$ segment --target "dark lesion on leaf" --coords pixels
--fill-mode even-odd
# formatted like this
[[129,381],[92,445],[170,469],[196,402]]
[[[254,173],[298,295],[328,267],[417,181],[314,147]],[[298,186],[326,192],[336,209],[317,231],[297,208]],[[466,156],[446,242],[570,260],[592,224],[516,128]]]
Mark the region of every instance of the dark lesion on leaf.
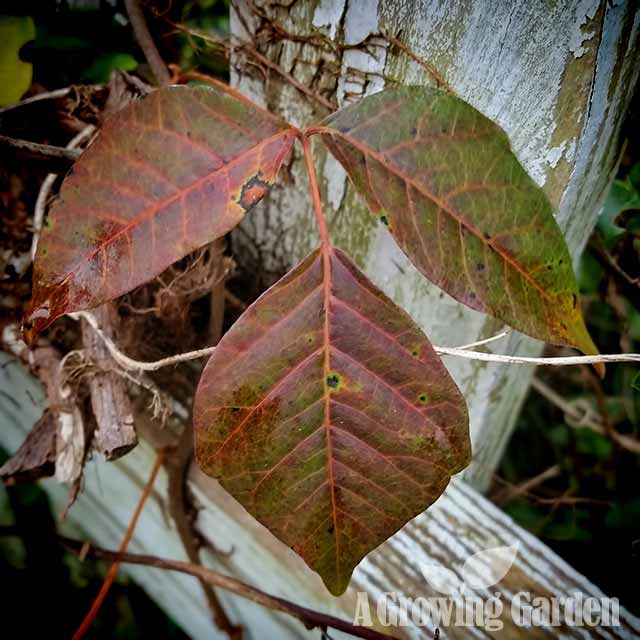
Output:
[[271,185],[263,179],[263,175],[261,171],[259,171],[244,184],[240,193],[237,203],[243,208],[245,212],[255,205],[258,201],[262,199],[269,190]]
[[340,390],[344,385],[344,380],[343,376],[339,372],[332,371],[327,374],[325,381],[326,387],[329,392],[335,392]]
[[426,392],[422,392],[418,394],[418,398],[417,399],[419,404],[424,405],[428,404],[429,400],[429,396]]

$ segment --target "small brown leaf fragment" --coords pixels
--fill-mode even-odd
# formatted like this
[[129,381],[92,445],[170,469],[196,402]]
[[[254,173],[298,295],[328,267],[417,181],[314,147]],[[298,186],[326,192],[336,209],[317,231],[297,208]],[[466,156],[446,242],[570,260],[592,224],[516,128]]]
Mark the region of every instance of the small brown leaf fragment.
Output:
[[13,484],[19,482],[31,482],[54,475],[55,470],[57,418],[51,410],[46,409],[42,416],[36,423],[17,451],[0,469],[0,476],[5,484]]

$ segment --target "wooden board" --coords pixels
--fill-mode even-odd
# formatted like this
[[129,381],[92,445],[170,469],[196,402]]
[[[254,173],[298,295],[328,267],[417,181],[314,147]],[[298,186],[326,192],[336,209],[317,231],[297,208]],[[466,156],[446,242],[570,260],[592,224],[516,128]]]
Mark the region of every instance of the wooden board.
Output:
[[[207,540],[221,550],[232,552],[229,556],[206,555],[212,568],[232,574],[270,593],[325,612],[353,619],[358,590],[367,594],[375,617],[376,598],[383,592],[395,592],[411,598],[437,596],[420,573],[422,563],[432,563],[450,569],[460,578],[463,562],[476,551],[503,545],[520,545],[512,570],[490,592],[500,592],[504,601],[520,590],[543,596],[553,595],[565,597],[576,590],[593,597],[603,597],[600,590],[461,479],[456,479],[429,512],[421,515],[371,554],[357,568],[351,588],[342,598],[333,598],[323,586],[318,576],[309,570],[298,557],[247,514],[217,483],[194,470],[191,483],[201,510],[198,525]],[[144,441],[135,451],[116,462],[93,461],[87,466],[83,492],[67,517],[77,536],[78,529],[98,544],[112,549],[118,546],[154,460],[153,448]],[[223,637],[213,633],[207,609],[197,581],[189,577],[148,568],[131,566],[123,568],[194,638]],[[19,363],[0,352],[0,446],[14,452],[43,409],[44,395],[39,385]],[[130,550],[184,560],[177,535],[165,512],[166,478],[161,473],[139,523]],[[246,625],[249,639],[319,637],[319,633],[306,631],[302,624],[231,595],[221,594],[233,620]],[[631,638],[640,636],[640,621],[622,609],[620,629],[554,629],[552,636],[567,638]],[[503,630],[492,637],[524,638],[550,636],[543,632],[514,627],[508,607],[504,607]],[[42,483],[60,512],[66,501],[66,489],[51,479]],[[450,627],[443,638],[490,637],[482,630],[466,627]],[[424,637],[425,629],[413,625],[400,630],[407,637]],[[482,598],[490,595],[487,590],[477,592]],[[344,637],[332,631],[332,638]]]

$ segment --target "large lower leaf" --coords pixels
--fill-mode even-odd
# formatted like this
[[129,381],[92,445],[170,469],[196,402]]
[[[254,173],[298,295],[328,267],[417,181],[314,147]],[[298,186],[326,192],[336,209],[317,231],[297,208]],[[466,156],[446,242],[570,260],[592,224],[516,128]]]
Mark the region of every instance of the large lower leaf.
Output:
[[566,245],[544,192],[534,184],[511,151],[508,138],[500,128],[462,100],[443,91],[421,87],[406,87],[383,91],[335,113],[325,121],[325,126],[314,128],[348,172],[357,190],[364,196],[371,211],[381,217],[407,256],[427,278],[467,306],[493,315],[526,334],[553,343],[574,346],[588,354],[598,353],[584,325],[578,302],[578,289]]
[[97,140],[83,154],[63,183],[58,200],[53,205],[38,248],[35,264],[33,300],[24,321],[27,337],[35,335],[63,313],[89,308],[116,297],[153,278],[178,259],[229,231],[240,221],[247,210],[267,192],[292,145],[296,133],[289,125],[252,105],[217,89],[180,86],[161,89],[117,113],[106,122]]
[[451,475],[465,467],[469,460],[468,419],[464,400],[428,341],[412,320],[382,293],[338,250],[328,250],[327,259],[317,250],[254,303],[223,338],[206,367],[196,394],[194,413],[197,461],[205,472],[213,476],[259,520],[317,571],[334,595],[345,591],[353,570],[361,558],[435,501],[445,488]]

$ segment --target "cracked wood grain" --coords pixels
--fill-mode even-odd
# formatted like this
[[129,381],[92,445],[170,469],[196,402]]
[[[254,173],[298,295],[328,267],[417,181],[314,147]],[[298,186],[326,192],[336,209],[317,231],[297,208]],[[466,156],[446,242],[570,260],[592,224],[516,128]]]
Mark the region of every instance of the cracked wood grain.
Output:
[[[114,460],[123,456],[138,444],[132,408],[124,379],[115,372],[107,370],[99,370],[91,373],[88,381],[91,397],[91,405],[96,421],[96,428],[93,435],[93,447],[108,460]],[[110,353],[103,341],[86,321],[82,321],[82,338],[89,355],[99,366],[111,361]],[[119,323],[117,312],[113,304],[107,303],[94,310],[94,314],[105,334],[112,338],[117,335]]]

